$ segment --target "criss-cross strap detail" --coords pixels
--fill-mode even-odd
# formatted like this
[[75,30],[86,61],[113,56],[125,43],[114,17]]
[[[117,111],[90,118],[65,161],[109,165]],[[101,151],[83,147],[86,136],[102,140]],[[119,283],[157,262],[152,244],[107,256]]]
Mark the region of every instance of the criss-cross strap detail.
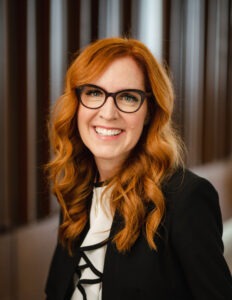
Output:
[[100,278],[96,278],[98,279],[80,279],[77,285],[77,287],[81,293],[83,297],[83,300],[87,300],[87,296],[84,288],[83,288],[82,284],[97,284],[101,282],[103,280]]
[[[86,263],[77,266],[76,268],[76,272],[80,279],[79,280],[77,284],[77,288],[78,288],[82,295],[84,300],[87,299],[86,293],[85,290],[82,285],[85,284],[97,284],[102,282],[102,280],[103,274],[96,268],[88,257],[85,252],[101,248],[102,247],[107,244],[108,241],[106,240],[96,244],[88,246],[80,247],[80,251],[81,255],[80,256],[84,261]],[[86,268],[90,268],[90,270],[98,277],[94,279],[83,279],[81,278],[82,272],[84,269],[88,269]]]
[[99,270],[98,271],[89,259],[87,255],[83,252],[82,254],[82,258],[86,261],[85,268],[89,267],[95,275],[100,277],[102,274]]
[[82,252],[86,251],[90,251],[96,249],[97,249],[107,244],[109,240],[110,239],[106,239],[106,240],[100,242],[92,245],[86,246],[84,246],[80,247],[80,251]]
[[79,257],[75,271],[78,276],[76,287],[71,300],[83,299],[84,300],[96,300],[101,299],[103,274],[104,262],[107,245],[110,241],[110,231],[112,224],[113,217],[110,208],[108,194],[104,194],[101,200],[101,196],[105,186],[102,187],[94,187],[90,213],[89,218],[89,230],[78,250],[79,254]]

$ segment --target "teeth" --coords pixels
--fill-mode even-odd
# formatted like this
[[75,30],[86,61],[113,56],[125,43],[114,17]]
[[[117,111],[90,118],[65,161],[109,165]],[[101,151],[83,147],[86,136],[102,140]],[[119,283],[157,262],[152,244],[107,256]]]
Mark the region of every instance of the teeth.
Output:
[[106,136],[114,136],[120,134],[122,130],[116,129],[109,129],[98,127],[96,127],[95,130],[98,134]]

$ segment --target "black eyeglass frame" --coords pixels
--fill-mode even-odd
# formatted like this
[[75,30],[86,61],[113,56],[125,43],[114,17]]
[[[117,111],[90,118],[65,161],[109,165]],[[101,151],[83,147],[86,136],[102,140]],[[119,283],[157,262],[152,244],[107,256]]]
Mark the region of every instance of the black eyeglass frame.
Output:
[[[80,101],[81,104],[85,107],[89,109],[98,109],[102,107],[106,102],[109,97],[112,97],[114,101],[114,103],[118,110],[125,113],[133,113],[139,110],[141,107],[143,103],[146,98],[151,96],[152,94],[153,93],[143,91],[138,89],[126,89],[115,92],[108,92],[104,89],[103,88],[93,84],[85,84],[75,88],[75,92]],[[117,103],[116,98],[118,94],[122,93],[123,92],[135,92],[141,95],[141,101],[139,107],[134,111],[128,112],[121,109],[119,107]],[[81,92],[84,87],[90,87],[98,89],[103,91],[105,95],[105,99],[101,105],[97,107],[89,107],[84,104],[81,98]]]

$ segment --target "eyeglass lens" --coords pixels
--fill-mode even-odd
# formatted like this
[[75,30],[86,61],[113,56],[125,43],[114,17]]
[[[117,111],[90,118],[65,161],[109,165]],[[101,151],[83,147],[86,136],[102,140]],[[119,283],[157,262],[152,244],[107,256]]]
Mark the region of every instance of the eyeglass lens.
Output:
[[[125,112],[133,112],[137,110],[140,106],[142,101],[142,97],[140,93],[136,91],[130,90],[124,90],[113,94],[113,96],[117,106],[119,109]],[[80,93],[82,103],[87,107],[92,109],[101,107],[104,103],[107,97],[108,96],[106,92],[100,88],[91,86],[83,86]]]

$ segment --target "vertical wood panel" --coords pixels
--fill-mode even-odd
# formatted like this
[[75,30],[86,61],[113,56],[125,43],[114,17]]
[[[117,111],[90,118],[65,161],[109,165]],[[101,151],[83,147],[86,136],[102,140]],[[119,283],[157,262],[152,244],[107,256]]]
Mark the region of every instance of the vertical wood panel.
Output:
[[191,160],[191,164],[195,165],[202,163],[202,144],[203,122],[204,85],[204,41],[205,37],[204,32],[204,1],[198,0],[192,1],[188,0],[186,14],[185,16],[187,20],[185,36],[184,38],[186,46],[185,48],[186,54],[185,52],[184,70],[185,84],[183,88],[184,92],[184,137],[185,141],[188,146],[188,153]]
[[206,75],[205,90],[205,119],[204,145],[203,158],[205,162],[211,161],[223,158],[226,152],[227,129],[226,126],[226,115],[227,89],[226,84],[227,80],[228,50],[228,1],[213,0],[208,2],[207,27],[206,61],[205,68]]
[[169,39],[171,35],[170,31],[171,31],[170,21],[171,19],[171,1],[169,0],[163,0],[163,58],[167,64],[168,66],[170,63],[170,52],[169,43]]
[[37,176],[36,157],[37,152],[36,145],[36,127],[37,123],[36,88],[36,21],[36,3],[35,5],[36,0],[27,1],[27,66],[27,119],[28,155],[27,154],[28,165],[28,222],[35,221],[37,214],[36,212],[37,208],[36,200],[37,202],[36,192],[37,194],[36,180]]
[[228,67],[230,57],[228,56],[229,46],[228,31],[229,33],[229,0],[218,1],[219,8],[218,11],[219,12],[218,19],[219,17],[218,42],[218,83],[217,106],[217,123],[221,125],[218,126],[217,139],[217,158],[221,159],[226,156],[227,151],[226,150],[226,145],[229,134],[227,126],[226,113],[229,108],[227,106],[227,99],[228,95],[227,90]]
[[26,43],[27,25],[27,11],[26,0],[22,0],[24,1],[17,2],[18,5],[16,13],[18,16],[18,22],[17,26],[19,27],[20,35],[18,42],[18,61],[19,65],[18,82],[18,91],[20,96],[18,100],[20,109],[19,110],[19,124],[20,128],[19,135],[19,191],[19,223],[27,223],[28,213],[27,182],[28,178],[27,167],[27,154],[28,156],[27,147],[27,89],[27,53]]
[[232,153],[232,87],[232,58],[232,8],[232,1],[229,1],[229,7],[228,12],[229,16],[228,25],[229,28],[228,33],[228,38],[227,36],[228,42],[228,69],[227,90],[227,96],[228,94],[227,100],[226,121],[226,127],[228,130],[226,141],[226,155],[231,157]]
[[103,38],[106,37],[106,33],[107,15],[108,11],[107,10],[107,0],[99,0],[99,21],[98,26],[99,28],[98,32],[98,36],[99,38]]
[[167,60],[169,64],[173,79],[173,84],[174,82],[176,96],[175,101],[175,106],[174,117],[175,123],[179,125],[179,130],[182,136],[184,136],[184,92],[183,88],[185,84],[184,66],[185,56],[186,55],[185,51],[186,47],[185,40],[186,32],[185,34],[186,26],[186,22],[185,18],[186,12],[186,1],[180,0],[170,1],[168,7],[170,10],[170,22],[169,20],[170,28],[169,33],[170,35],[168,39],[169,43],[169,51],[167,51],[169,56]]
[[[60,96],[63,92],[64,88],[64,80],[67,67],[67,58],[68,60],[67,51],[67,30],[68,26],[67,13],[67,7],[68,1],[58,0],[50,0],[50,32],[49,45],[50,49],[49,58],[49,70],[50,100],[50,104],[51,108],[54,103]],[[58,203],[56,197],[52,194],[50,198],[50,210],[49,208],[50,214],[59,211]]]
[[126,0],[122,1],[122,33],[121,31],[122,36],[128,36],[128,37],[132,36],[132,27],[131,29],[132,23],[132,0]]
[[[80,40],[79,47],[81,48],[87,45],[91,41],[92,31],[97,32],[98,28],[98,23],[94,24],[96,15],[98,12],[98,6],[96,7],[99,1],[83,0],[81,2],[79,15],[80,13],[80,22],[79,26],[80,36]],[[95,9],[96,11],[93,10]]]
[[139,16],[139,10],[140,0],[133,0],[132,3],[131,11],[132,15],[131,20],[131,33],[132,37],[137,38],[138,38],[139,28],[139,22],[138,24]]
[[158,0],[154,1],[150,0],[142,1],[140,0],[138,9],[139,17],[137,21],[139,26],[138,29],[138,39],[145,43],[159,61],[163,60],[162,59],[162,45],[161,41],[163,37],[163,24],[162,20],[163,2],[162,0]]
[[26,0],[19,1],[13,0],[8,1],[8,51],[9,59],[8,86],[9,123],[8,124],[10,137],[9,138],[9,177],[10,179],[8,188],[9,190],[9,200],[11,204],[12,219],[14,224],[24,224],[27,220],[27,137],[27,108],[26,101],[27,99],[26,76],[27,65],[26,58],[27,53],[26,48]]
[[43,171],[44,164],[48,163],[49,157],[49,143],[47,133],[47,125],[49,109],[49,44],[50,38],[49,34],[50,30],[50,1],[46,0],[36,1],[36,63],[37,73],[36,71],[37,85],[37,158],[37,164],[38,168],[37,173],[37,216],[40,218],[46,216],[49,212],[50,207],[49,198],[50,193],[48,184]]
[[[203,148],[203,160],[208,161],[212,160],[215,156],[215,152],[214,135],[217,130],[215,127],[217,126],[215,119],[215,58],[216,54],[215,43],[216,38],[217,18],[217,4],[215,0],[211,1],[213,2],[207,1],[206,20],[207,31],[206,32],[206,46],[205,69],[205,102],[204,125]],[[212,19],[214,21],[212,24]]]
[[91,0],[91,32],[91,41],[93,41],[97,39],[98,38],[99,26],[99,1],[97,0]]
[[122,28],[121,27],[121,1],[119,0],[113,0],[115,1],[109,0],[99,0],[99,21],[98,25],[99,27],[98,34],[98,38],[103,38],[113,36],[119,36],[121,32]]
[[62,0],[50,0],[51,5],[50,10],[51,8],[50,15],[50,31],[49,46],[50,50],[49,57],[49,68],[50,96],[51,106],[57,98],[63,93],[64,83],[64,79],[67,67],[67,2]]
[[121,1],[119,0],[113,0],[115,1],[110,0],[112,1],[107,1],[107,5],[106,7],[107,9],[105,19],[106,17],[106,34],[102,37],[119,36],[121,32],[121,13],[120,15],[121,9]]
[[176,104],[175,119],[182,127],[182,135],[189,151],[188,152],[188,165],[195,165],[222,159],[231,154],[231,121],[232,117],[231,110],[231,93],[229,87],[231,84],[231,56],[231,32],[229,20],[231,6],[231,2],[227,0],[223,1],[217,0],[206,1],[200,0],[192,1],[174,0],[170,0],[166,6],[170,11],[169,50],[164,51],[169,54],[168,61],[173,75],[176,94]]
[[80,0],[76,0],[74,1],[68,1],[67,4],[67,18],[68,22],[67,27],[68,32],[67,35],[67,42],[68,55],[68,59],[69,63],[73,58],[73,54],[79,49],[80,45]]
[[8,159],[8,142],[9,138],[8,129],[8,92],[7,88],[8,68],[8,42],[7,35],[8,31],[7,12],[7,1],[0,1],[0,36],[1,40],[0,47],[0,134],[2,141],[0,144],[0,197],[1,201],[0,212],[0,233],[4,232],[10,227],[11,223],[11,216],[9,199],[8,190],[9,172]]

